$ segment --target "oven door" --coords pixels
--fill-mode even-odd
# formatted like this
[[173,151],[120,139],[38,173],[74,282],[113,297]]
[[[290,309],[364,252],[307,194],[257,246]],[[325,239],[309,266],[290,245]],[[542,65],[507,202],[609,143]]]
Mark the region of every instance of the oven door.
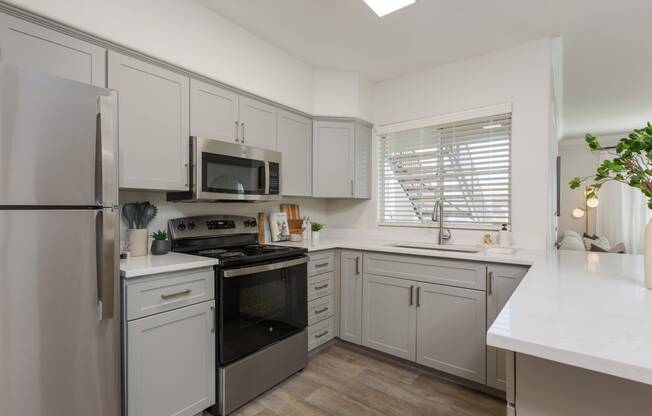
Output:
[[226,365],[302,330],[307,326],[307,256],[278,262],[233,269],[220,269],[218,286],[219,310],[218,320],[219,324],[218,356],[221,365]]
[[193,167],[193,186],[197,200],[266,200],[280,198],[280,153],[216,140],[192,137]]

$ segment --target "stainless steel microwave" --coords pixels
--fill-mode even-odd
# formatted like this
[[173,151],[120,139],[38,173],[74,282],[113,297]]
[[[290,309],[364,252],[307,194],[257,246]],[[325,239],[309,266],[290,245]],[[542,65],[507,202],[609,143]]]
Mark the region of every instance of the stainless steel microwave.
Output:
[[248,201],[253,202],[275,200],[281,199],[280,189],[281,185],[280,171],[281,153],[263,149],[211,139],[194,136],[190,138],[189,191],[168,193],[166,198],[170,201],[205,202],[224,201]]

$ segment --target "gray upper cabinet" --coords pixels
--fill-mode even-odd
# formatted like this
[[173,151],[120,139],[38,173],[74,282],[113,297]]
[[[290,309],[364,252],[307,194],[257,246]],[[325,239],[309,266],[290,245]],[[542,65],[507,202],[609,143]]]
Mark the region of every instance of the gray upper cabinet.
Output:
[[106,88],[106,50],[97,46],[44,27],[0,13],[0,60],[5,63],[30,68],[64,78],[86,83]]
[[371,176],[372,162],[371,153],[372,131],[369,127],[357,124],[355,126],[355,156],[354,191],[354,198],[367,199],[371,198]]
[[[487,329],[491,326],[527,272],[529,268],[525,266],[501,265],[489,265],[487,268]],[[487,384],[492,387],[505,391],[506,387],[506,352],[503,350],[487,346]]]
[[277,150],[277,140],[276,136],[277,130],[277,109],[271,105],[243,96],[239,96],[240,141],[246,145],[271,150]]
[[416,359],[416,326],[415,291],[416,283],[409,280],[378,276],[365,273],[363,277],[363,304],[362,345],[405,359],[413,361]]
[[417,363],[464,378],[480,383],[485,383],[486,370],[485,365],[485,329],[486,305],[485,292],[481,291],[434,284],[420,283],[416,294],[417,324]]
[[314,122],[313,129],[313,196],[327,198],[371,198],[371,128],[352,121],[329,121],[319,120]]
[[341,260],[340,275],[340,338],[351,343],[362,344],[362,301],[363,291],[362,268],[362,253],[357,251],[342,250],[340,256]]
[[190,135],[227,141],[239,142],[238,105],[238,94],[220,87],[197,80],[193,79],[190,82],[191,111],[190,116]]
[[108,86],[118,91],[119,99],[120,175],[120,188],[157,190],[188,190],[189,126],[189,78],[185,76],[134,58],[110,51],[109,56]]
[[313,127],[313,196],[327,198],[350,198],[354,196],[355,131],[353,123],[343,122],[315,121]]
[[282,194],[294,196],[312,196],[312,120],[283,110],[278,110],[278,150],[282,153],[281,176]]

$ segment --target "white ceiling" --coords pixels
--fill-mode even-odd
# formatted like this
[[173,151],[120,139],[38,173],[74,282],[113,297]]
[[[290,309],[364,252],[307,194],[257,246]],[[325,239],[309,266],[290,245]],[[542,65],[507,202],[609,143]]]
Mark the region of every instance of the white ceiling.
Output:
[[629,130],[652,118],[652,26],[648,23],[652,12],[652,0],[418,0],[417,4],[398,11],[380,19],[360,0],[196,0],[253,33],[317,68],[358,71],[376,82],[509,47],[547,36],[563,36],[565,69],[564,136],[571,137],[590,131],[596,134]]

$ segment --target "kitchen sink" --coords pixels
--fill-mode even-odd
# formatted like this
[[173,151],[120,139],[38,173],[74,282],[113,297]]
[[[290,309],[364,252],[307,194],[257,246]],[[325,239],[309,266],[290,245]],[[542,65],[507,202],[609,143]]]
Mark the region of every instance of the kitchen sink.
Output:
[[419,243],[402,242],[398,243],[394,243],[393,246],[397,247],[406,248],[425,249],[427,250],[444,251],[450,252],[471,253],[479,253],[481,250],[477,248],[468,246],[450,245],[444,245],[425,243]]

